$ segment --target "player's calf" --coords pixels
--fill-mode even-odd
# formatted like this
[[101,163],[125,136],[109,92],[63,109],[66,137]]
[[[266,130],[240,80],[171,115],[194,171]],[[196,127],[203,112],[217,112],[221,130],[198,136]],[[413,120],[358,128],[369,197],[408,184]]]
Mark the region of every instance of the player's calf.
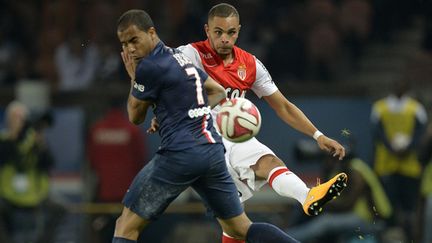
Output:
[[[113,243],[122,242],[129,242],[127,241],[119,241],[120,239],[123,240],[125,239],[132,240],[131,243],[137,240],[139,235],[141,231],[148,223],[148,221],[142,218],[124,206],[121,216],[117,219],[115,228]],[[118,241],[114,241],[115,239]]]
[[246,236],[246,241],[251,243],[255,242],[278,243],[298,243],[300,242],[296,240],[275,226],[267,223],[253,223],[249,228],[249,229]]

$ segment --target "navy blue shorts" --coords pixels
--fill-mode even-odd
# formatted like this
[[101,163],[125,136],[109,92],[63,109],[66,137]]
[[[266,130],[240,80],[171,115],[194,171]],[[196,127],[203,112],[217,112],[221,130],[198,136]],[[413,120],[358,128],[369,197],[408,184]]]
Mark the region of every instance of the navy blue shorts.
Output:
[[162,214],[171,202],[182,192],[190,186],[198,193],[208,208],[213,212],[216,217],[223,219],[227,219],[240,215],[243,211],[235,184],[230,176],[226,167],[224,155],[224,148],[222,144],[209,144],[198,146],[181,151],[166,151],[157,153],[149,163],[137,174],[132,183],[123,200],[123,204],[132,211],[147,220],[153,220]]

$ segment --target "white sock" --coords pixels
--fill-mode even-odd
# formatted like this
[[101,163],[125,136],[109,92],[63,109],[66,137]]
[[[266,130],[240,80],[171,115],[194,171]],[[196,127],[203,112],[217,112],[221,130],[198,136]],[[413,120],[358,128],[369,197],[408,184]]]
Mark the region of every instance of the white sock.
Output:
[[298,176],[293,173],[294,172],[289,171],[287,167],[281,166],[282,167],[277,167],[270,171],[268,178],[268,182],[275,192],[282,196],[286,197],[295,198],[301,205],[305,201],[308,193],[310,189],[306,185]]

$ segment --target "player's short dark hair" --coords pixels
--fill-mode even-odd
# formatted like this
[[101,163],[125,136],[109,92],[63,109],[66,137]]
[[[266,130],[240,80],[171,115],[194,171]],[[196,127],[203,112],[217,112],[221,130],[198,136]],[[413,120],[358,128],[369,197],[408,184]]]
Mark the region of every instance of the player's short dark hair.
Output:
[[143,10],[136,9],[132,9],[127,11],[121,15],[117,22],[117,31],[123,31],[129,27],[129,26],[133,25],[137,26],[140,30],[147,32],[150,27],[154,27],[153,21],[152,20],[148,13]]
[[208,15],[208,20],[209,20],[215,17],[221,17],[225,18],[230,17],[235,17],[240,18],[239,14],[236,8],[233,6],[229,4],[225,3],[221,3],[216,5],[215,5],[209,10]]

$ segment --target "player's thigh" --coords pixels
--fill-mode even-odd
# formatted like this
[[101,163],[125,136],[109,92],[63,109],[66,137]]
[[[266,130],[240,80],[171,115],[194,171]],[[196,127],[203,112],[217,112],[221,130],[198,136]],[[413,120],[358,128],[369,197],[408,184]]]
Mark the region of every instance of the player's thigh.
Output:
[[199,179],[192,184],[192,188],[198,193],[206,205],[213,213],[216,217],[224,219],[235,217],[243,213],[243,209],[238,196],[238,192],[233,180],[228,172],[224,159],[223,148],[221,145],[221,153],[218,153],[207,159],[211,160],[209,168]]
[[177,173],[175,168],[170,167],[168,164],[172,163],[172,161],[169,157],[158,154],[136,175],[123,200],[124,206],[141,217],[146,220],[153,220],[159,217],[174,199],[190,185],[194,180]]
[[217,219],[223,230],[226,233],[232,237],[242,239],[244,239],[250,226],[252,223],[251,221],[244,212],[243,213],[237,216],[231,218],[225,219],[217,218]]
[[239,143],[232,143],[224,139],[224,145],[226,149],[226,160],[230,165],[239,175],[239,177],[246,181],[249,187],[253,190],[257,190],[266,183],[265,177],[266,178],[265,172],[259,172],[257,179],[256,177],[254,167],[261,158],[266,164],[268,159],[270,159],[270,162],[278,162],[276,161],[271,161],[276,157],[273,151],[265,145],[260,142],[255,138],[253,138],[245,142]]

